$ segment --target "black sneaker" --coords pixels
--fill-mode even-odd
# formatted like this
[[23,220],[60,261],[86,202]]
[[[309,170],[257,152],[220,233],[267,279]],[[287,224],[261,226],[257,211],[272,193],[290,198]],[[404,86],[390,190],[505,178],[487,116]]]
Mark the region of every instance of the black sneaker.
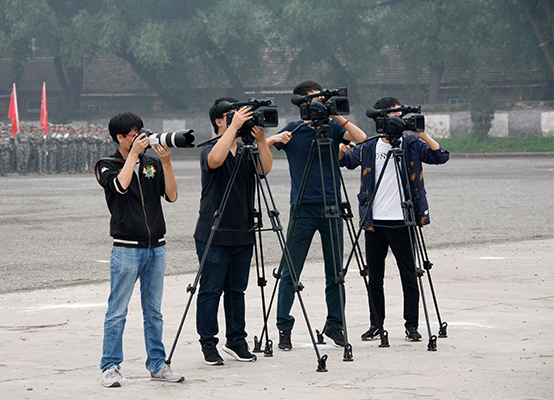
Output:
[[291,335],[291,330],[287,330],[289,331],[279,331],[279,341],[278,348],[285,351],[289,351],[292,350]]
[[224,363],[223,359],[222,358],[219,354],[217,348],[215,344],[203,344],[202,347],[202,351],[204,356],[204,360],[206,364],[211,365],[223,365]]
[[243,362],[251,362],[256,361],[257,357],[249,351],[248,344],[244,342],[241,344],[232,345],[226,344],[223,348],[224,351],[229,354],[237,360]]
[[342,329],[332,328],[327,328],[329,329],[325,329],[325,335],[332,339],[336,347],[345,347],[345,341],[344,334]]
[[374,326],[370,326],[369,330],[364,333],[360,336],[363,341],[371,341],[380,339],[380,333],[378,328]]
[[406,340],[412,342],[414,342],[421,341],[421,337],[422,338],[418,331],[416,327],[409,327],[405,329],[406,336]]

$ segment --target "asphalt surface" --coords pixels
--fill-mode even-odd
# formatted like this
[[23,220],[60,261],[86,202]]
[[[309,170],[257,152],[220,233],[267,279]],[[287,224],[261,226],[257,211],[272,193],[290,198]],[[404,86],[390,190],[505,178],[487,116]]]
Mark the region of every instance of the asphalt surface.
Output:
[[[110,257],[109,213],[105,203],[103,191],[92,174],[74,175],[26,175],[11,174],[0,179],[0,224],[2,235],[0,258],[0,293],[58,287],[109,280],[108,261]],[[554,160],[553,156],[487,157],[453,157],[446,164],[438,166],[424,165],[424,175],[430,207],[431,224],[423,229],[427,248],[469,247],[483,244],[554,238],[554,212],[552,207],[554,196]],[[179,198],[175,204],[164,204],[167,227],[168,258],[167,275],[196,271],[198,263],[194,248],[193,234],[197,217],[200,194],[200,173],[198,159],[174,160],[174,168],[179,189]],[[269,187],[284,227],[288,223],[290,185],[286,159],[276,157],[273,169],[268,176]],[[342,170],[348,195],[356,216],[359,171]],[[274,233],[265,233],[264,249],[269,267],[278,262],[280,249]],[[316,237],[308,261],[321,260],[321,251]],[[271,226],[264,209],[264,226]]]

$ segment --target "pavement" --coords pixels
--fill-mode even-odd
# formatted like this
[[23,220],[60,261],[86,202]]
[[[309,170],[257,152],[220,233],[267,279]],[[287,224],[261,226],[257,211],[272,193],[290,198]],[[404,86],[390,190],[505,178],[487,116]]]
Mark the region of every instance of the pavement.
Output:
[[[388,258],[386,280],[387,318],[385,326],[389,334],[390,348],[379,348],[379,342],[362,342],[359,337],[368,327],[368,302],[363,280],[351,271],[346,278],[348,338],[353,348],[353,362],[343,362],[343,349],[327,344],[318,346],[321,355],[327,355],[327,372],[316,372],[317,359],[297,300],[292,310],[297,322],[292,334],[293,350],[286,353],[277,349],[278,333],[274,324],[274,312],[270,317],[269,336],[276,343],[272,358],[259,354],[256,363],[239,363],[221,351],[225,366],[209,366],[204,364],[195,328],[195,297],[172,359],[173,369],[185,376],[185,382],[177,384],[151,381],[144,366],[145,354],[138,285],[131,301],[124,339],[123,385],[119,388],[104,388],[101,384],[100,361],[104,318],[109,290],[109,282],[0,294],[0,399],[213,399],[484,399],[554,399],[554,238],[516,242],[475,244],[467,247],[430,249],[429,256],[434,265],[431,273],[442,321],[447,322],[448,338],[438,338],[436,351],[427,351],[429,334],[422,304],[420,314],[421,343],[409,343],[404,339],[399,276],[392,257]],[[189,297],[186,287],[194,281],[195,273],[167,276],[163,304],[165,345],[168,354]],[[302,294],[312,328],[321,330],[325,319],[323,268],[319,262],[311,262],[305,266],[301,281],[306,286]],[[254,268],[246,295],[248,340],[251,346],[254,336],[260,336],[263,324],[260,292]],[[432,335],[438,333],[438,322],[427,276],[422,279]],[[273,289],[274,279],[270,277],[265,296]]]

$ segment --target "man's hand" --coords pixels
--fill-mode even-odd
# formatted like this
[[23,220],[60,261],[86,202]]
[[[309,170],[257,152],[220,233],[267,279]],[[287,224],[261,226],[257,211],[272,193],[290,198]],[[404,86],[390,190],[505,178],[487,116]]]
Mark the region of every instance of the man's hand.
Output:
[[352,142],[347,145],[348,144],[340,143],[339,146],[339,153],[338,158],[339,160],[343,158],[344,154],[345,153],[351,150],[355,145],[356,144],[352,143]]
[[140,154],[149,146],[149,140],[147,136],[143,133],[140,134],[140,135],[133,140],[129,153],[132,157],[133,156],[136,160]]
[[265,128],[260,127],[258,126],[254,126],[251,133],[254,138],[255,138],[257,142],[264,141],[266,140],[265,135]]
[[164,166],[170,163],[171,150],[170,150],[166,144],[161,143],[153,147],[154,150],[160,159],[160,160]]
[[244,123],[252,118],[253,111],[248,107],[243,107],[234,113],[231,124],[230,124],[229,128],[232,129],[231,128],[235,131],[237,131],[242,127]]
[[427,143],[428,146],[433,150],[437,150],[441,147],[440,146],[425,130],[422,132],[416,132],[414,131],[413,133]]

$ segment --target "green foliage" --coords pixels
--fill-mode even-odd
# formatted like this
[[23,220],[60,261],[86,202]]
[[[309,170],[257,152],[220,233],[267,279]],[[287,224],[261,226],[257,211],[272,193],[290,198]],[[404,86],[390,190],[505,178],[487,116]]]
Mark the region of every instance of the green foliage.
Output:
[[494,109],[491,96],[486,84],[487,82],[486,78],[482,75],[478,75],[475,79],[470,93],[471,103],[471,117],[473,125],[472,132],[477,139],[482,141],[486,138],[491,127],[492,121],[494,117]]
[[452,153],[492,153],[515,152],[554,152],[554,137],[532,137],[520,139],[506,138],[488,138],[481,140],[472,135],[467,134],[457,138],[441,139],[439,141],[441,145]]

